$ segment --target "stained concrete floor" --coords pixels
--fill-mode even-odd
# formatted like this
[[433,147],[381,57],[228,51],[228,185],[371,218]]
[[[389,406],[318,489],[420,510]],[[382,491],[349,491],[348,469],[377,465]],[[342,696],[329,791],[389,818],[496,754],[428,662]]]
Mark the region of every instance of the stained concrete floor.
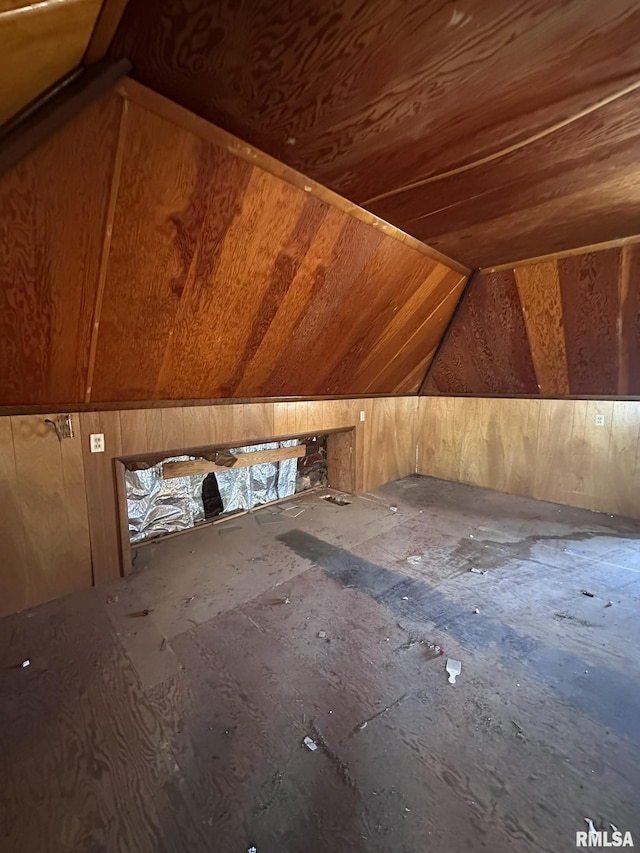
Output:
[[[284,504],[139,549],[131,577],[1,620],[0,849],[11,851],[248,851],[288,853],[324,851],[572,851],[587,816],[602,830],[613,824],[640,842],[640,523],[423,477],[409,477],[338,507],[316,493],[292,500],[305,512],[293,518]],[[449,656],[463,663],[456,685],[448,683],[444,665]],[[319,746],[313,753],[302,744],[307,735]]]

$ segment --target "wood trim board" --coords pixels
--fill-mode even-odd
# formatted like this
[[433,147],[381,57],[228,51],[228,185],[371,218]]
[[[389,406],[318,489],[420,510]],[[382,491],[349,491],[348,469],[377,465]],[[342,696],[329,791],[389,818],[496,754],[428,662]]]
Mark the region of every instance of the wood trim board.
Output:
[[296,446],[240,453],[237,456],[237,462],[232,466],[219,465],[210,460],[202,459],[164,463],[162,467],[163,479],[174,479],[180,477],[201,475],[217,471],[226,471],[249,467],[253,465],[279,462],[288,459],[303,458],[306,454],[306,446],[302,444]]

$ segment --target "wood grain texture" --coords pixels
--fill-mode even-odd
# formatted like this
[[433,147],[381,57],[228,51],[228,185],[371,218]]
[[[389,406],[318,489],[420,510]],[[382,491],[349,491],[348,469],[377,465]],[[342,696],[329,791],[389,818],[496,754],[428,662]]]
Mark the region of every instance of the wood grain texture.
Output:
[[355,463],[354,444],[355,434],[353,430],[329,434],[326,439],[327,455],[327,483],[329,487],[348,493],[353,493],[355,489]]
[[623,246],[620,267],[619,290],[620,318],[619,335],[619,382],[618,393],[622,395],[640,395],[640,245]]
[[[6,726],[0,736],[4,772],[0,784],[3,807],[3,837],[6,849],[26,851],[133,850],[143,853],[178,853],[182,850],[203,851],[212,845],[203,842],[201,822],[190,815],[190,794],[184,790],[178,765],[131,662],[106,614],[102,598],[85,592],[30,613],[28,623],[5,618],[0,625],[4,683],[0,701],[2,714],[14,722],[10,733]],[[28,654],[32,664],[26,672],[14,666]],[[27,820],[22,819],[25,801],[31,803]]]
[[[0,352],[7,367],[0,379],[0,405],[143,401],[410,392],[418,389],[418,365],[424,371],[456,304],[464,276],[393,235],[372,226],[212,141],[208,132],[198,132],[134,101],[112,93],[99,101],[4,177],[0,185],[0,202],[5,223],[0,320]],[[157,447],[167,448],[165,436],[157,433]],[[181,445],[179,426],[171,446]]]
[[62,2],[14,3],[0,8],[0,53],[3,63],[3,84],[0,90],[0,125],[5,122],[79,64],[86,48],[100,10],[102,0],[63,0]]
[[[91,558],[88,525],[84,470],[80,435],[59,441],[51,424],[45,423],[45,416],[24,416],[2,419],[3,460],[2,473],[2,509],[5,520],[15,526],[11,532],[7,530],[6,543],[8,558],[2,573],[6,593],[0,601],[0,610],[3,614],[37,604],[91,585]],[[79,415],[73,415],[77,427]]]
[[101,401],[328,394],[381,393],[413,389],[406,380],[434,349],[453,310],[463,282],[463,275],[243,160],[185,128],[132,102],[127,113],[126,137],[97,344],[91,399]]
[[538,386],[514,272],[504,271],[497,273],[484,273],[476,277],[466,294],[444,344],[430,370],[425,392],[435,388],[444,393],[458,393],[537,394]]
[[569,382],[563,323],[563,315],[561,293],[557,265],[551,262],[516,268],[514,272],[524,316],[534,366],[539,389],[541,395],[564,395],[569,393]]
[[618,280],[620,275],[621,250],[609,250],[601,253],[565,258],[558,261],[558,269],[562,297],[570,388],[574,394],[605,394],[617,391],[618,377],[618,349],[617,345],[619,306]]
[[[429,257],[465,275],[469,274],[469,268],[446,256],[400,229],[306,175],[292,168],[280,160],[249,144],[244,140],[205,120],[171,100],[140,84],[131,78],[119,82],[117,90],[124,98],[190,131],[248,163],[259,168],[337,209]],[[130,60],[122,59],[115,62],[126,62]]]
[[83,64],[88,65],[103,59],[114,36],[128,0],[102,0],[101,8],[83,58]]
[[2,613],[10,613],[23,609],[32,603],[30,596],[30,573],[27,567],[25,534],[18,490],[18,479],[13,438],[11,418],[0,418],[0,528],[3,545],[3,559],[0,565],[0,600],[2,604]]
[[[474,283],[453,322],[451,330],[429,372],[423,393],[499,393],[507,395],[538,394],[542,396],[595,395],[623,397],[640,394],[640,249],[634,244],[585,253],[494,272],[484,271],[479,276],[486,300],[482,299]],[[514,276],[527,332],[524,343],[504,336],[502,317],[492,309],[492,302],[498,298],[495,288],[496,276],[510,281]],[[518,369],[524,346],[529,346],[538,388],[531,386],[525,391]],[[501,379],[491,386],[486,376],[492,368]]]
[[[240,404],[100,412],[84,412],[79,414],[85,470],[89,528],[94,582],[98,583],[118,577],[122,572],[120,538],[124,519],[119,515],[115,470],[116,459],[166,451],[193,450],[213,445],[232,446],[275,437],[312,435],[328,430],[344,429],[353,431],[352,442],[353,476],[350,491],[366,491],[414,471],[415,461],[417,397],[394,397],[373,399]],[[98,454],[89,451],[89,437],[94,431],[105,435],[105,452]],[[20,549],[19,529],[11,546]],[[365,420],[360,422],[360,411],[365,411]]]
[[[269,450],[245,452],[237,455],[237,460],[232,467],[236,469],[259,464],[278,462],[286,459],[303,458],[307,452],[304,444],[299,446],[276,448]],[[176,462],[163,463],[162,470],[163,479],[170,479],[207,473],[218,470],[229,470],[229,466],[218,465],[214,462],[205,459]]]
[[403,225],[406,230],[443,252],[459,259],[466,264],[488,268],[541,255],[640,234],[640,222],[635,203],[640,185],[635,153],[640,133],[640,94],[639,90],[630,93],[540,140],[494,161],[373,203],[370,208],[382,217]]
[[[420,399],[417,422],[419,473],[455,481],[467,482],[501,491],[640,519],[637,484],[640,473],[640,401],[566,400],[514,400],[455,397],[425,397]],[[604,416],[604,426],[595,426],[596,415]]]
[[[121,572],[120,549],[120,523],[118,505],[115,499],[115,480],[114,459],[123,454],[120,412],[81,413],[80,418],[80,431],[84,461],[88,522],[91,545],[92,579],[94,584],[119,576]],[[90,435],[95,433],[104,435],[105,453],[91,453]]]
[[[463,0],[454,7],[415,0],[394,7],[380,0],[363,4],[349,0],[312,8],[288,3],[284,15],[262,0],[211,5],[204,0],[130,0],[112,48],[114,55],[131,57],[138,80],[383,217],[471,267],[493,265],[640,232],[635,202],[640,178],[634,159],[640,112],[639,91],[586,111],[638,82],[637,38],[640,31],[640,12],[631,0],[558,3],[544,0],[523,4]],[[522,146],[509,155],[495,156],[510,146]],[[486,157],[495,158],[485,165],[468,167]]]
[[83,400],[82,387],[86,386],[90,339],[108,193],[115,150],[120,100],[106,95],[0,179],[0,360],[3,366],[0,377],[0,397],[3,402],[64,403]]

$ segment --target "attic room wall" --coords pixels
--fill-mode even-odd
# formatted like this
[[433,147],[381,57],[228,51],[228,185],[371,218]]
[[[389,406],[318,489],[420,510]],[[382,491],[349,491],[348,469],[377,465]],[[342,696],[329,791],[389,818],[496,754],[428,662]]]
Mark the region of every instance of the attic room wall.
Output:
[[[640,519],[640,401],[503,399],[497,398],[428,396],[421,398],[418,413],[418,472],[439,478],[478,485],[505,492]],[[596,426],[596,415],[604,416],[603,426]]]
[[640,396],[640,242],[597,251],[588,251],[564,257],[493,271],[483,271],[474,278],[435,361],[431,367],[423,390],[430,394],[488,394],[557,396]]
[[404,393],[416,391],[459,297],[465,278],[463,266],[442,264],[426,247],[237,140],[131,81],[96,102],[0,179],[0,211],[5,249],[0,257],[0,356],[0,405],[62,405],[237,398]]
[[[123,456],[185,449],[229,442],[248,442],[274,436],[297,435],[341,428],[355,430],[355,470],[357,491],[366,491],[415,471],[416,416],[418,397],[312,401],[135,409],[74,413],[75,437],[59,442],[52,427],[44,423],[46,414],[0,417],[0,531],[2,535],[3,558],[0,562],[0,616],[121,576],[120,535],[121,522],[117,506],[114,459]],[[89,434],[97,432],[105,435],[105,453],[90,453]]]

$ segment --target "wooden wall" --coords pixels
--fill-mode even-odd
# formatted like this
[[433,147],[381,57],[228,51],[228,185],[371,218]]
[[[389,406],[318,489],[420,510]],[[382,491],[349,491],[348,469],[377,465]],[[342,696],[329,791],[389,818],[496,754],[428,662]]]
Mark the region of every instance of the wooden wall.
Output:
[[58,0],[54,2],[31,2],[27,0],[3,0],[0,4],[0,77],[2,81],[0,88],[0,126],[81,63],[102,6],[102,0]]
[[[456,397],[425,397],[420,400],[418,416],[418,473],[482,486],[506,492],[640,519],[640,401],[568,400],[527,400]],[[604,426],[595,426],[596,415],[604,416]]]
[[454,269],[433,257],[427,248],[251,148],[142,87],[130,83],[101,99],[0,179],[0,213],[3,249],[0,253],[0,405],[45,405],[200,399],[416,392],[465,283],[464,267]]
[[458,393],[556,396],[583,395],[640,396],[640,244],[635,243],[595,252],[590,252],[494,271],[486,271],[475,277],[463,300],[444,343],[430,369],[424,388],[425,393],[438,394]]
[[0,561],[0,616],[92,585],[91,556],[81,437],[78,432],[74,438],[59,442],[53,427],[44,422],[47,415],[0,418],[0,531],[2,554]]
[[[121,573],[119,524],[114,461],[118,457],[195,448],[213,444],[238,443],[277,436],[298,435],[334,429],[354,429],[356,490],[362,492],[415,471],[415,434],[418,397],[387,398],[222,405],[74,413],[76,437],[58,442],[52,427],[44,423],[46,414],[0,418],[0,519],[3,553],[0,565],[0,615],[22,609],[90,585],[118,577]],[[106,452],[97,454],[89,451],[90,433],[104,433]]]

